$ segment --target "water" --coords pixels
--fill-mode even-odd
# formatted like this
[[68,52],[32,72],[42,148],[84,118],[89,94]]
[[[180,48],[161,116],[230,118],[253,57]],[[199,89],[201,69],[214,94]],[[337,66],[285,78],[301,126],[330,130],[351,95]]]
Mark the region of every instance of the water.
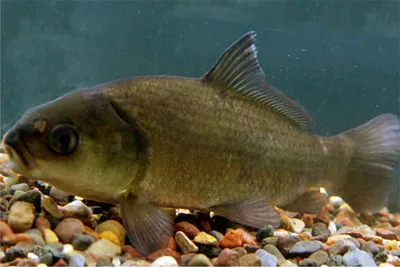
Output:
[[[119,78],[140,75],[162,74],[186,76],[201,76],[207,71],[225,48],[247,31],[253,30],[258,33],[259,58],[269,82],[286,92],[306,107],[318,123],[317,134],[334,134],[358,125],[381,113],[399,113],[399,67],[400,63],[399,46],[399,1],[210,1],[1,1],[1,134],[5,132],[26,109],[54,98],[76,88],[92,85]],[[394,193],[390,206],[395,208],[400,206],[400,193]]]

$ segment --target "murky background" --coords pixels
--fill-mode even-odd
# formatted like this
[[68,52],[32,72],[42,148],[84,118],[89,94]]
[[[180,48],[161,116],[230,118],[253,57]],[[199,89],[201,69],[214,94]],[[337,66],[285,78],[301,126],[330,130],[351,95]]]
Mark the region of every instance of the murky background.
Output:
[[[75,89],[129,76],[160,74],[187,76],[201,76],[214,63],[225,48],[247,31],[254,30],[258,33],[259,58],[269,82],[291,95],[307,108],[318,123],[317,133],[324,135],[337,133],[363,123],[375,116],[387,112],[399,114],[399,16],[399,1],[236,1],[161,1],[1,1],[1,130],[2,134],[14,123],[24,110]],[[400,195],[396,184],[397,193],[393,194],[390,206],[395,209],[400,207]],[[399,173],[395,173],[395,178],[399,179]]]

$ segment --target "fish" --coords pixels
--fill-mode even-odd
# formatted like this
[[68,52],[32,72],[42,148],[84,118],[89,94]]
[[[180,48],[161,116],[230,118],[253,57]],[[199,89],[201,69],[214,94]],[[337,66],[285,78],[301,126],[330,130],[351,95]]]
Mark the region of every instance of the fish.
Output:
[[377,211],[384,206],[392,187],[392,172],[400,159],[400,123],[396,115],[388,113],[377,116],[364,124],[337,135],[323,136],[315,135],[315,122],[305,108],[289,96],[269,83],[258,61],[255,31],[250,31],[231,44],[207,73],[201,77],[145,76],[121,79],[72,91],[51,101],[30,109],[7,131],[1,142],[10,158],[7,166],[16,172],[35,179],[44,181],[64,191],[88,199],[120,205],[122,220],[130,241],[137,249],[146,255],[162,247],[173,234],[173,219],[164,208],[178,208],[211,212],[248,227],[259,228],[268,224],[278,228],[281,222],[279,209],[304,213],[318,213],[327,202],[327,194],[320,189],[325,188],[328,193],[340,196],[357,212]]

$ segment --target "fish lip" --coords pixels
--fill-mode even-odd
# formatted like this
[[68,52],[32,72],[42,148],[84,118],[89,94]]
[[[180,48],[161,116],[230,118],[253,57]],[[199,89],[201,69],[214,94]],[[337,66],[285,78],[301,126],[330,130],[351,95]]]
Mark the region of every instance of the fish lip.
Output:
[[15,146],[11,146],[7,144],[4,144],[4,147],[7,154],[10,160],[11,161],[15,162],[17,166],[21,166],[25,169],[30,169],[34,167],[35,165],[34,163],[33,156],[29,150],[25,145],[26,144],[20,144]]

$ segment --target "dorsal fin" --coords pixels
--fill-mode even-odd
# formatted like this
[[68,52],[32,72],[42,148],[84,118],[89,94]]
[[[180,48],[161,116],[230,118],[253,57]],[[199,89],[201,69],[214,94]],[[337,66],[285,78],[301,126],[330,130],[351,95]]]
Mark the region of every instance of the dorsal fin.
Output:
[[278,89],[270,85],[266,82],[265,75],[258,62],[257,55],[257,50],[255,44],[255,32],[251,31],[246,34],[229,47],[223,54],[217,62],[202,79],[206,82],[217,84],[224,87],[229,88],[239,93],[250,97],[255,100],[270,106],[275,110],[285,116],[300,128],[306,131],[314,131],[315,124],[308,112],[300,105]]

